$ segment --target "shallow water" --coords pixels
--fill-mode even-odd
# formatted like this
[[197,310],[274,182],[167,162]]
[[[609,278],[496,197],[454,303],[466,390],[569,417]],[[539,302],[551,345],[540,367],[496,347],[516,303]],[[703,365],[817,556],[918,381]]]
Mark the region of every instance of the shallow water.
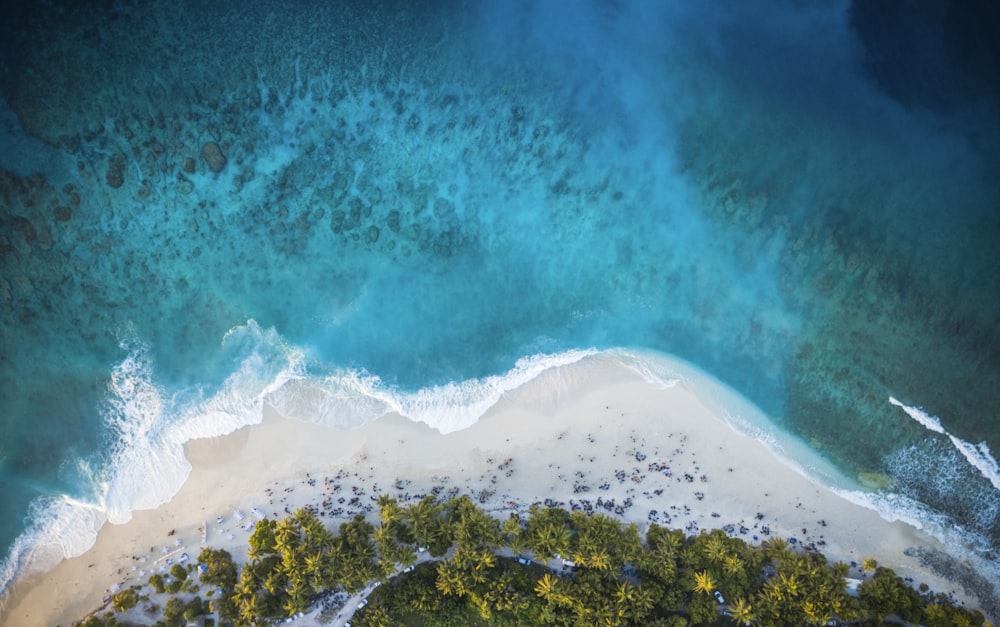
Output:
[[[997,411],[1000,407],[1000,233],[996,87],[986,80],[997,51],[982,47],[975,62],[952,40],[975,41],[980,20],[944,19],[942,43],[868,38],[872,17],[840,7],[804,10],[781,2],[664,8],[658,3],[383,3],[315,3],[278,13],[270,3],[188,3],[11,15],[4,38],[2,301],[0,542],[11,547],[3,582],[32,547],[55,546],[49,556],[81,552],[103,520],[120,521],[171,496],[188,473],[182,443],[260,420],[262,403],[343,429],[395,410],[446,431],[469,425],[501,394],[542,371],[596,350],[638,350],[646,373],[657,371],[656,353],[679,356],[746,397],[767,416],[754,433],[801,444],[837,466],[854,488],[879,489],[886,515],[903,498],[915,519],[958,525],[968,541],[993,549],[1000,538]],[[202,146],[217,142],[227,162],[215,173]],[[931,67],[916,85],[905,82],[911,63]],[[914,418],[918,406],[941,427]]]

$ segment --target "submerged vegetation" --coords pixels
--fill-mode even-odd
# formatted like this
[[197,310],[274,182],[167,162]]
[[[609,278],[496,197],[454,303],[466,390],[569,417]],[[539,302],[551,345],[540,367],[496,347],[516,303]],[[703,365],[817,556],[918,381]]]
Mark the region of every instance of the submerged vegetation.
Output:
[[86,618],[84,626],[133,624],[140,612],[158,626],[178,626],[210,613],[207,624],[268,625],[320,606],[319,623],[330,622],[350,594],[367,593],[351,623],[364,626],[533,625],[641,625],[645,626],[740,625],[780,626],[837,625],[923,624],[930,627],[987,625],[983,614],[955,606],[947,596],[913,588],[891,570],[867,558],[854,573],[846,563],[829,564],[821,553],[799,551],[780,538],[752,546],[717,529],[687,538],[684,532],[651,524],[643,538],[635,524],[625,524],[604,515],[534,505],[526,515],[497,520],[465,496],[440,501],[430,496],[406,506],[385,495],[379,498],[378,526],[359,516],[341,524],[335,535],[309,510],[303,509],[282,520],[260,520],[251,536],[245,564],[240,568],[227,551],[207,548],[198,556],[199,567],[174,565],[167,578],[155,573],[146,585],[120,591],[109,600],[115,611]]

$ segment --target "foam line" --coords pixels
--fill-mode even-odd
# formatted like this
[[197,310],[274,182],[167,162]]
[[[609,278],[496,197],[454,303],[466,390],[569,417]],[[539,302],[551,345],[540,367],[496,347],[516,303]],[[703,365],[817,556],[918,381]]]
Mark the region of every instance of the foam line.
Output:
[[922,425],[926,428],[937,433],[946,434],[946,432],[942,426],[939,419],[928,414],[917,408],[910,407],[902,403],[893,397],[889,397],[889,402],[894,405],[900,407],[914,420]]
[[909,416],[929,430],[945,435],[949,438],[952,444],[965,458],[976,469],[1000,492],[1000,466],[994,457],[985,441],[977,445],[965,441],[947,432],[942,426],[939,418],[930,415],[920,409],[905,405],[893,397],[889,397],[889,403],[902,408]]
[[304,378],[282,388],[268,398],[268,402],[283,415],[341,429],[356,427],[393,412],[415,421],[424,423],[442,433],[448,433],[470,427],[507,393],[529,382],[548,370],[575,363],[598,352],[592,348],[551,354],[537,354],[519,359],[512,368],[503,374],[470,379],[422,388],[412,392],[400,390],[385,384],[380,377],[365,372],[349,371],[319,380]]
[[978,470],[983,476],[987,478],[998,491],[1000,491],[1000,467],[995,459],[992,455],[985,441],[975,445],[962,440],[948,433],[948,436],[957,450],[966,458],[968,462]]

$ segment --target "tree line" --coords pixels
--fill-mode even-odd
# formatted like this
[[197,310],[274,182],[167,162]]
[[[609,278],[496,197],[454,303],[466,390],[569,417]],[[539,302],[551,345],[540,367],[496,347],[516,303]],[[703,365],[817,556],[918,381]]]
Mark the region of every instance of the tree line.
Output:
[[[849,594],[849,565],[829,562],[821,553],[797,551],[785,540],[774,538],[756,547],[716,529],[688,537],[683,531],[651,524],[643,537],[635,524],[625,524],[609,516],[535,505],[524,516],[513,513],[499,521],[464,495],[441,501],[431,495],[405,506],[385,494],[378,499],[379,517],[375,525],[358,515],[332,532],[307,508],[279,520],[261,519],[250,538],[245,563],[240,568],[227,551],[207,548],[199,556],[201,585],[211,586],[206,599],[169,597],[154,626],[173,627],[202,612],[217,611],[223,622],[241,626],[269,625],[308,610],[332,591],[359,592],[372,582],[388,581],[369,596],[370,603],[356,614],[353,624],[367,626],[408,625],[641,625],[645,626],[732,625],[792,626],[837,624],[882,625],[887,620],[931,627],[988,625],[981,613],[953,605],[947,596],[913,588],[891,570],[865,559],[861,583]],[[193,579],[174,572],[167,585],[159,574],[151,576],[152,595],[194,589]],[[119,592],[111,601],[118,611],[126,611],[141,602],[153,603],[144,585]],[[103,617],[91,616],[82,625],[123,625],[111,611]],[[401,571],[416,564],[422,549],[436,559],[397,576]],[[551,569],[548,561],[557,554],[572,566]],[[501,557],[506,551],[523,558]]]

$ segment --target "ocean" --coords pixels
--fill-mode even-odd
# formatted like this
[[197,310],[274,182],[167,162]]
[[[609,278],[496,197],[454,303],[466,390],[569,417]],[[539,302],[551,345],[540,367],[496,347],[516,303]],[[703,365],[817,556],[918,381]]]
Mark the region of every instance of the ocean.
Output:
[[87,550],[104,521],[119,523],[170,498],[188,475],[183,443],[261,421],[264,403],[294,417],[348,430],[393,410],[445,432],[470,426],[505,393],[548,369],[604,352],[656,383],[680,376],[698,385],[733,426],[771,443],[790,464],[889,518],[903,518],[994,565],[1000,542],[1000,116],[1000,12],[989,2],[927,2],[905,10],[894,3],[690,2],[551,0],[141,2],[115,1],[4,6],[0,117],[0,374],[0,590],[20,572]]

